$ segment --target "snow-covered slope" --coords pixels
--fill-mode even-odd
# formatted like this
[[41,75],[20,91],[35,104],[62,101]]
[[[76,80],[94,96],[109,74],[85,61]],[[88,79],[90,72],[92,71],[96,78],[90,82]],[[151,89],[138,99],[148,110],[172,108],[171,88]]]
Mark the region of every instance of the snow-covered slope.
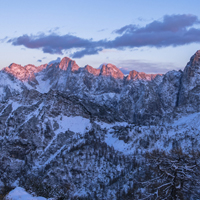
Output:
[[[79,68],[75,61],[64,57],[61,62],[37,67],[30,65],[23,67],[16,64],[12,64],[0,72],[0,195],[5,194],[14,187],[19,186],[30,192],[35,192],[36,196],[42,196],[46,198],[54,197],[58,199],[146,199],[155,199],[156,195],[163,195],[161,184],[168,184],[169,179],[171,185],[165,189],[165,193],[173,194],[175,185],[182,184],[176,192],[180,199],[199,199],[194,196],[199,194],[198,186],[200,178],[199,171],[200,131],[200,97],[199,93],[200,79],[200,55],[199,50],[191,59],[183,71],[171,71],[163,75],[152,75],[133,71],[126,77],[117,67],[111,64],[103,64],[100,69],[95,69],[88,65],[83,68]],[[186,178],[171,180],[169,174],[178,174],[182,171],[186,174]],[[189,177],[192,178],[193,184],[188,190]],[[189,167],[196,170],[195,174],[190,174]],[[23,189],[17,188],[15,192],[20,190],[23,194],[28,195]],[[187,166],[179,171],[179,166]],[[181,190],[184,198],[178,194]],[[173,163],[172,168],[165,169]],[[163,196],[158,197],[164,200]],[[160,180],[161,175],[164,179]]]

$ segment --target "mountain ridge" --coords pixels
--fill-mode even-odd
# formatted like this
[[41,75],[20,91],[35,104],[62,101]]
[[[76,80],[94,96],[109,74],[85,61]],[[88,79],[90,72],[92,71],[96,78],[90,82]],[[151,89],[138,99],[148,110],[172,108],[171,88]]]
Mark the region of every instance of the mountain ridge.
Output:
[[[115,65],[109,64],[102,64],[100,69],[96,69],[88,65],[83,68],[79,67],[76,62],[65,56],[59,63],[41,65],[38,67],[29,64],[23,67],[20,65],[12,64],[1,71],[2,76],[12,76],[9,78],[10,84],[7,86],[5,82],[1,83],[1,76],[0,77],[0,87],[3,92],[0,100],[3,101],[14,95],[21,93],[22,91],[31,89],[36,90],[41,93],[46,93],[52,90],[57,90],[68,94],[77,96],[79,98],[86,98],[90,101],[94,101],[98,104],[102,104],[101,98],[105,99],[112,104],[116,104],[116,113],[122,113],[126,121],[129,117],[129,121],[136,122],[142,116],[141,120],[148,121],[151,117],[161,118],[161,116],[166,116],[170,113],[177,112],[180,108],[185,111],[194,112],[199,110],[198,103],[200,98],[198,94],[199,81],[200,79],[198,75],[200,66],[200,51],[197,51],[191,58],[183,71],[170,71],[165,74],[147,74],[143,72],[131,71],[127,77]],[[190,107],[190,101],[192,101],[195,106],[195,108]],[[16,87],[11,86],[12,81]],[[106,95],[107,94],[114,94],[112,95]],[[127,102],[127,105],[123,102]]]
[[116,66],[109,64],[102,65],[100,69],[95,69],[88,65],[83,68],[78,68],[76,63],[69,58],[65,58],[59,63],[40,66],[38,73],[34,66],[30,65],[24,67],[13,64],[0,72],[0,194],[6,194],[13,188],[18,186],[45,198],[66,199],[144,199],[153,198],[166,199],[166,193],[169,197],[174,193],[181,199],[198,199],[200,195],[199,191],[200,183],[200,161],[199,157],[200,153],[200,72],[199,51],[191,58],[183,71],[170,71],[162,75],[147,75],[143,73],[132,71],[129,76],[122,77]]
[[[39,66],[31,65],[33,64],[28,64],[24,66],[14,63],[10,64],[9,66],[2,69],[4,71],[13,75],[20,80],[26,80],[26,77],[25,79],[21,79],[21,77],[18,77],[16,74],[20,72],[20,70],[23,75],[25,70],[27,74],[28,73],[37,73],[45,69],[45,68],[55,66],[59,68],[64,71],[68,70],[68,66],[72,72],[78,71],[79,69],[81,70],[84,68],[88,69],[89,70],[87,67],[89,66],[90,67],[90,71],[96,71],[96,73],[95,74],[106,76],[113,76],[114,78],[118,78],[122,79],[125,77],[126,77],[121,71],[121,70],[114,65],[110,63],[104,64],[101,65],[100,68],[96,69],[89,65],[85,65],[87,66],[80,68],[76,63],[76,62],[68,57],[64,57],[59,63],[47,64],[43,64]],[[133,70],[131,72],[130,70],[129,76],[132,77],[130,73],[134,73],[136,72],[143,75],[143,77],[146,75],[150,75],[143,72],[140,72]],[[162,74],[151,74],[153,76],[160,75]],[[97,71],[100,71],[100,73],[98,74]],[[115,77],[114,75],[111,75],[115,73]]]

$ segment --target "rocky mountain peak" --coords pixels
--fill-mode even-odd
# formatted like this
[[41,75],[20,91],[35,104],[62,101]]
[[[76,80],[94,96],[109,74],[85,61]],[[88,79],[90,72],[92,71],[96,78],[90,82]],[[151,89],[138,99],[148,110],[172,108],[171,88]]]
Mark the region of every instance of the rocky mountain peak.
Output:
[[9,68],[11,70],[17,69],[21,69],[24,68],[24,67],[20,65],[15,63],[11,63],[8,67],[5,68]]
[[64,57],[59,64],[59,68],[65,71],[69,68],[69,70],[73,72],[78,70],[79,68],[79,67],[74,60],[69,59],[71,58],[65,57]]
[[200,50],[199,50],[191,57],[190,62],[191,66],[195,66],[200,65]]
[[114,65],[109,63],[110,64],[103,64],[101,67],[100,75],[107,76],[112,76],[113,78],[122,79],[124,78],[124,74]]
[[47,64],[39,66],[39,67],[34,66],[36,65],[29,64],[25,66],[24,67],[18,64],[14,63],[13,63],[8,67],[4,68],[4,72],[5,72],[13,76],[19,80],[24,81],[33,80],[35,79],[35,75],[34,74],[39,72],[46,68],[47,66]]
[[190,60],[187,64],[184,70],[184,79],[187,79],[188,80],[195,76],[196,72],[198,75],[200,72],[200,50],[198,50],[190,59]]
[[100,69],[96,69],[89,65],[86,65],[84,68],[85,70],[89,72],[89,73],[94,75],[97,76],[100,74]]
[[147,74],[143,72],[138,72],[134,70],[133,70],[131,71],[130,71],[128,76],[127,79],[128,80],[145,80],[150,81],[154,79],[156,79],[154,78],[158,75],[162,75],[160,74]]
[[5,68],[4,69],[5,72],[12,75],[16,78],[22,81],[24,80],[24,77],[26,73],[26,69],[22,66],[18,64],[14,63],[12,63],[12,64]]

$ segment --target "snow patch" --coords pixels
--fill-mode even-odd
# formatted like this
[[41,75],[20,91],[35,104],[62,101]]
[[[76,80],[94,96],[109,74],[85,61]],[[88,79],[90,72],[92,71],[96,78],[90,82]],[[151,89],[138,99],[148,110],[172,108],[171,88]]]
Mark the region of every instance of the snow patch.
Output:
[[[5,198],[5,200],[47,200],[46,198],[42,197],[35,197],[25,191],[25,189],[20,187],[16,187],[14,190],[10,191],[8,195]],[[52,200],[54,199],[50,199],[48,200]]]
[[117,139],[119,138],[113,137],[113,134],[107,134],[105,138],[105,142],[108,144],[106,145],[113,146],[115,150],[122,152],[125,154],[129,154],[134,152],[134,149],[133,149],[131,144],[126,143],[122,140]]
[[182,126],[180,125],[184,126],[184,125],[188,127],[188,126],[198,128],[196,129],[200,129],[200,113],[195,113],[193,114],[189,114],[191,115],[184,116],[180,118],[173,123],[173,126]]
[[130,125],[126,122],[120,122],[110,123],[110,124],[100,121],[98,122],[94,122],[97,123],[99,125],[101,125],[99,126],[103,129],[108,129],[109,131],[112,127],[117,126],[124,126],[124,127],[128,125]]
[[69,117],[62,115],[62,117],[52,118],[52,122],[53,120],[56,121],[59,125],[59,129],[56,130],[55,133],[65,132],[65,131],[69,130],[73,132],[78,133],[84,134],[86,130],[92,129],[91,128],[91,124],[89,119],[81,117],[82,116],[77,116],[73,117],[71,116]]
[[36,78],[39,84],[39,85],[36,86],[38,92],[39,91],[41,93],[46,93],[50,90],[51,86],[50,84],[50,80],[45,80],[44,82],[43,78],[42,73],[40,76],[39,74]]

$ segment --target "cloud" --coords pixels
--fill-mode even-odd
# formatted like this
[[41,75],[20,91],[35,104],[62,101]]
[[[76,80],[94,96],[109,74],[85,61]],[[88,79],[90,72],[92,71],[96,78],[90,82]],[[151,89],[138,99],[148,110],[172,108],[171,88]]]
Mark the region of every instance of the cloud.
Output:
[[137,26],[132,24],[128,24],[130,25],[127,25],[117,30],[113,31],[113,33],[121,34],[125,32],[132,32],[136,30],[137,28]]
[[124,74],[128,74],[130,71],[135,70],[139,72],[152,73],[159,73],[163,74],[171,70],[175,70],[174,69],[178,70],[181,68],[176,67],[175,64],[166,62],[166,63],[161,62],[153,63],[148,61],[142,60],[126,60],[122,61],[118,61],[118,63],[116,63],[116,65]]
[[93,42],[92,40],[84,39],[71,35],[67,34],[62,36],[55,34],[46,35],[44,34],[41,34],[37,35],[23,35],[17,38],[15,38],[8,40],[8,43],[12,43],[12,45],[17,46],[22,45],[28,48],[35,49],[43,49],[41,50],[45,53],[56,54],[61,54],[62,56],[62,50],[66,50],[74,48],[90,48],[93,46]]
[[200,42],[200,29],[191,28],[194,25],[200,23],[197,17],[193,15],[167,15],[163,17],[163,21],[154,21],[148,24],[144,27],[139,28],[134,25],[128,25],[121,28],[115,31],[115,33],[123,35],[117,37],[109,43],[111,48],[120,48],[128,47],[130,48],[147,46],[156,47],[161,47],[174,46],[183,45],[195,42]]
[[125,75],[129,74],[129,73],[131,70],[127,68],[119,67],[120,71]]
[[40,59],[38,59],[37,62],[42,62],[42,60]]
[[8,37],[7,35],[6,37],[5,37],[1,39],[0,38],[0,43],[3,43],[7,41]]
[[166,15],[163,17],[163,21],[156,21],[156,20],[146,25],[145,27],[139,28],[133,24],[127,25],[115,31],[115,33],[119,34],[126,33],[131,33],[129,34],[136,33],[142,33],[159,32],[177,32],[181,30],[186,30],[186,28],[191,26],[195,24],[199,24],[200,22],[197,17],[198,16],[190,15]]
[[102,48],[88,48],[90,49],[86,49],[79,51],[78,51],[72,54],[71,55],[72,58],[81,58],[86,55],[91,55],[98,54],[100,50],[101,51],[104,49]]
[[48,31],[49,33],[53,33],[59,30],[61,28],[57,27],[55,27],[53,28]]
[[200,22],[197,16],[191,15],[165,15],[161,21],[155,20],[143,27],[139,27],[133,24],[126,25],[114,31],[118,35],[115,39],[111,40],[103,39],[98,41],[94,41],[91,39],[86,39],[69,34],[63,35],[59,35],[53,32],[48,35],[43,33],[36,35],[23,35],[19,37],[10,39],[9,38],[8,42],[15,46],[23,45],[27,48],[36,49],[41,49],[45,53],[54,54],[58,54],[62,55],[63,51],[75,49],[84,49],[82,50],[78,50],[74,53],[70,55],[74,58],[80,58],[86,55],[90,55],[97,54],[104,49],[114,49],[123,50],[128,48],[132,49],[146,46],[159,48],[163,47],[184,45],[192,43],[200,43],[200,28],[194,28],[194,25],[200,24]]
[[103,28],[105,29],[101,29],[96,32],[102,32],[107,30],[107,28]]

